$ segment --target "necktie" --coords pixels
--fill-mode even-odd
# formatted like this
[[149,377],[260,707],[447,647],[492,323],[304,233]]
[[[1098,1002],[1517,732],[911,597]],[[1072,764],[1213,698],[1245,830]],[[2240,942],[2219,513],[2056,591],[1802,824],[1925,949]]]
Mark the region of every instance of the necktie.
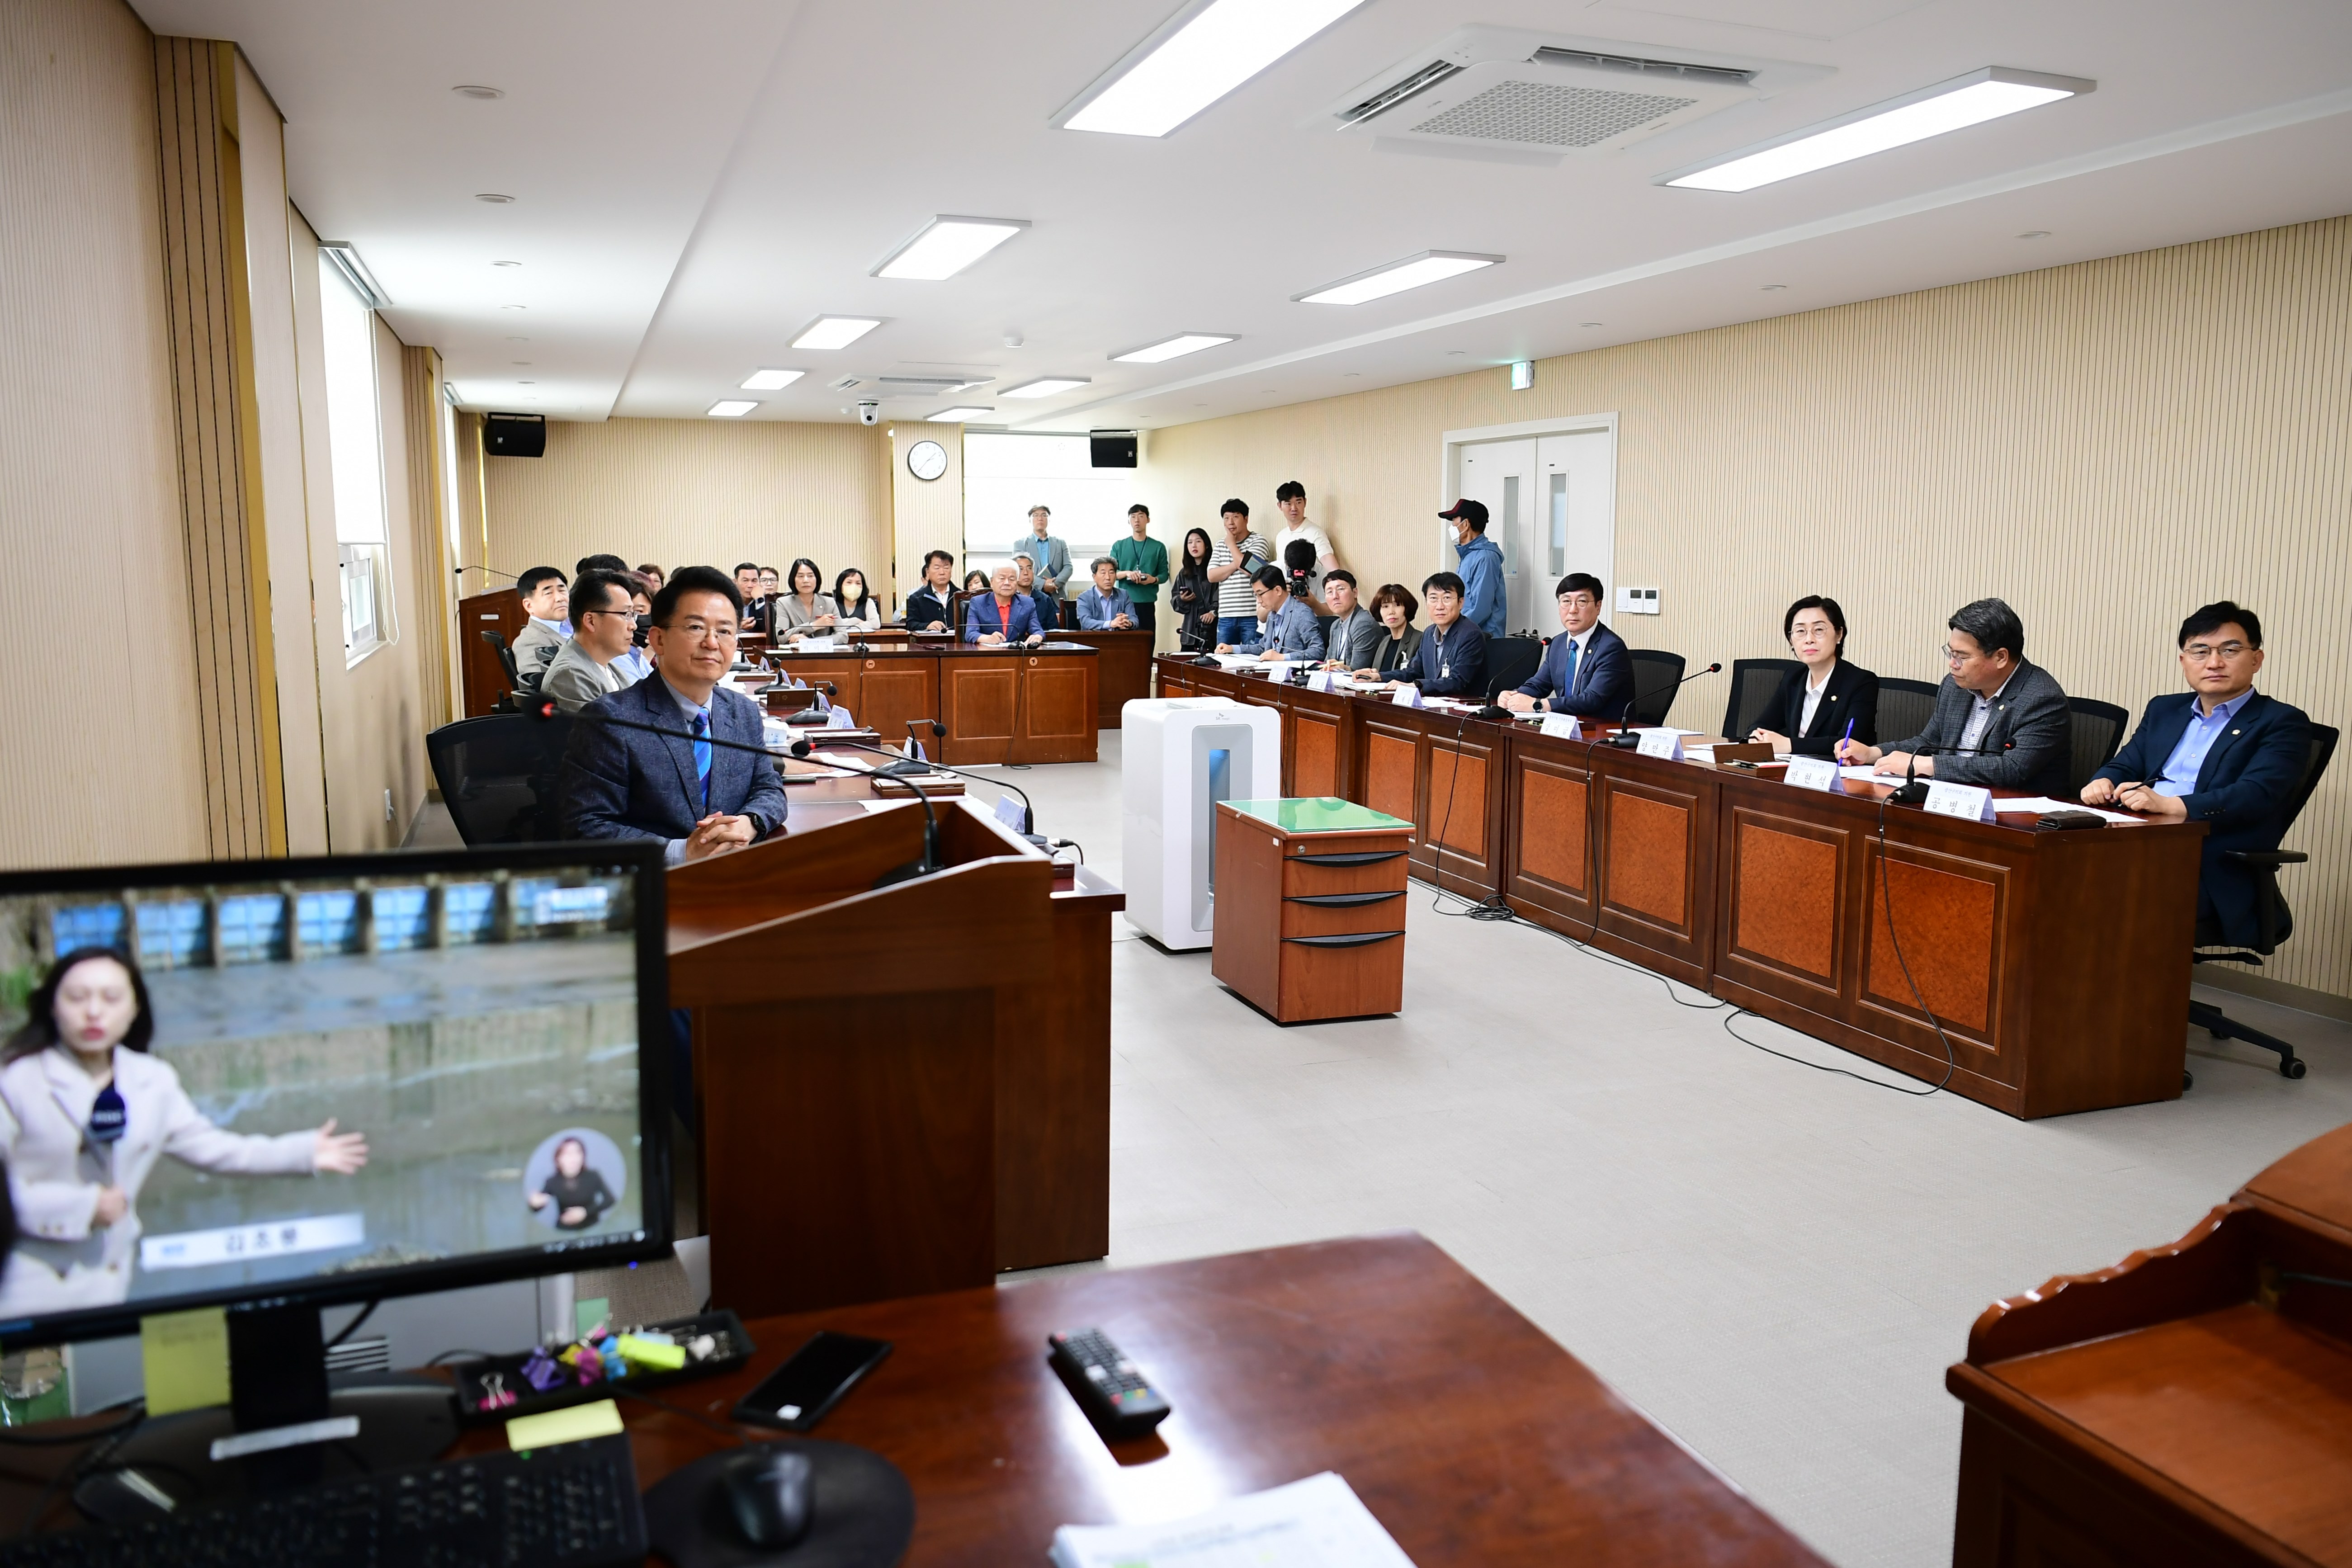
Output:
[[694,735],[693,752],[704,810],[708,811],[709,797],[709,781],[712,761],[712,748],[708,738],[708,715],[698,711],[693,717],[692,731]]
[[1563,685],[1563,696],[1572,695],[1576,685],[1576,675],[1580,650],[1576,640],[1572,638],[1569,641]]

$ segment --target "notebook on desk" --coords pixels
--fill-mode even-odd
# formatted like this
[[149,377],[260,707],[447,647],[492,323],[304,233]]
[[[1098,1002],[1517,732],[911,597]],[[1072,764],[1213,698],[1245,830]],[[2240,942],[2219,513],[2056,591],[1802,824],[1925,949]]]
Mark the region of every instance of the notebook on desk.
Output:
[[1055,1568],[1255,1568],[1278,1563],[1285,1568],[1412,1568],[1411,1561],[1339,1475],[1326,1471],[1299,1481],[1233,1499],[1190,1518],[1157,1524],[1059,1527],[1048,1555]]

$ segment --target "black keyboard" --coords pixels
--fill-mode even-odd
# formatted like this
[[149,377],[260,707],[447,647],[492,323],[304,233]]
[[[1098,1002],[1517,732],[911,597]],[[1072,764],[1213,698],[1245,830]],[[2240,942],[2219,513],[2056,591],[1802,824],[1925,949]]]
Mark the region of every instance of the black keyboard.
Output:
[[497,1453],[330,1483],[122,1527],[37,1534],[0,1546],[0,1568],[222,1568],[249,1563],[265,1568],[597,1568],[642,1562],[649,1551],[627,1437],[614,1436],[523,1453]]

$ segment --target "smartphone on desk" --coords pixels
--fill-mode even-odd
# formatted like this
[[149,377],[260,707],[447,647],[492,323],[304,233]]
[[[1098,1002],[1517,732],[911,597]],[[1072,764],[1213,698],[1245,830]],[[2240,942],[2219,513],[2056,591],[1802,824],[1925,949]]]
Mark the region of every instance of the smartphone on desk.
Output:
[[732,1409],[732,1420],[796,1432],[809,1431],[866,1374],[891,1352],[891,1342],[828,1331],[816,1333]]

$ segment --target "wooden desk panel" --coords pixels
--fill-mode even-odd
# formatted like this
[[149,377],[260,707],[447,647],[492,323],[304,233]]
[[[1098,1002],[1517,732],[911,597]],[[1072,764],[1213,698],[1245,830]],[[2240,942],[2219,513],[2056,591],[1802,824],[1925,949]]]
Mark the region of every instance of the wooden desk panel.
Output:
[[[880,736],[883,743],[896,745],[906,740],[909,721],[924,724],[940,719],[939,665],[937,659],[866,658],[859,661],[860,699],[853,715]],[[927,749],[936,753],[938,742],[926,731],[920,736]]]
[[1024,689],[1018,746],[1003,760],[1032,763],[1094,761],[1097,755],[1097,664],[1096,658],[1028,654],[1018,656]]
[[1013,738],[1018,694],[1018,670],[1003,656],[950,657],[940,660],[939,677],[942,719],[950,732],[942,742],[941,760],[952,766],[1007,761]]
[[1098,649],[1097,728],[1120,729],[1126,701],[1150,697],[1155,631],[1139,630],[1119,631],[1065,630],[1056,640],[1078,643]]

